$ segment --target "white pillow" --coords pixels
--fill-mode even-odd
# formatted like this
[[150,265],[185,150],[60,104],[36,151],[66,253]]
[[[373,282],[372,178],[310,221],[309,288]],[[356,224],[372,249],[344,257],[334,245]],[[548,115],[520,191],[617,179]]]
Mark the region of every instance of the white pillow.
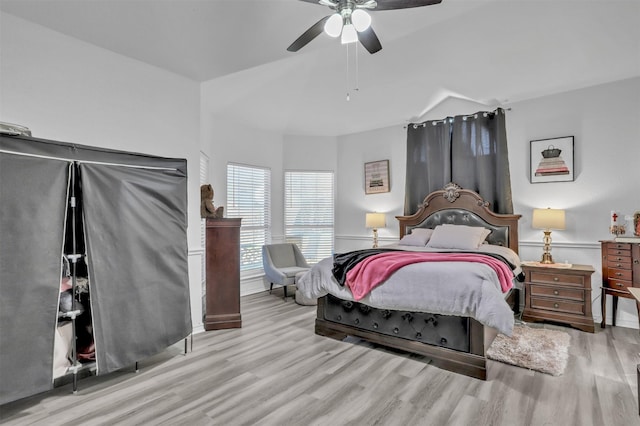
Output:
[[414,228],[410,234],[403,236],[398,245],[419,246],[424,247],[427,243],[433,232],[433,230],[424,228]]
[[446,224],[436,226],[432,235],[426,246],[428,247],[435,248],[473,250],[479,248],[491,231],[483,227],[475,227],[463,225],[457,225]]

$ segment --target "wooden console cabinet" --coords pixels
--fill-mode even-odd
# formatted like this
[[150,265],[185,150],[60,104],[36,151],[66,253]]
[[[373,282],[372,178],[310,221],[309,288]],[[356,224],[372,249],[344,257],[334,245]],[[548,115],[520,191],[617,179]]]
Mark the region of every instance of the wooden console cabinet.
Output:
[[[629,287],[640,287],[640,244],[636,243],[627,243],[611,241],[601,241],[602,269],[602,295],[601,299],[602,317],[601,328],[605,328],[606,314],[606,295],[611,295],[613,298],[612,325],[616,326],[616,317],[618,297],[634,299],[627,289]],[[640,304],[638,307],[640,316]]]
[[591,276],[595,271],[593,267],[586,265],[573,265],[569,268],[564,268],[548,266],[521,265],[525,276],[525,306],[522,317],[523,321],[553,321],[563,323],[587,332],[594,332],[594,325],[592,313],[591,286]]
[[241,219],[225,218],[218,219],[206,219],[206,306],[203,320],[205,330],[215,330],[241,327],[240,299],[240,233]]

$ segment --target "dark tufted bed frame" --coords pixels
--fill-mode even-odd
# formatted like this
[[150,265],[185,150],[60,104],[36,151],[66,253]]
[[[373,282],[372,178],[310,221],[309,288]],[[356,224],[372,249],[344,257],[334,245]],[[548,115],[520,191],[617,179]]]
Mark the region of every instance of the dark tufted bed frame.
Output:
[[[486,381],[486,351],[497,334],[495,329],[488,327],[469,317],[449,316],[418,312],[409,312],[379,309],[355,302],[343,300],[328,294],[318,300],[317,316],[315,330],[317,334],[342,340],[349,335],[374,343],[429,357],[435,366]],[[428,195],[417,212],[410,216],[396,216],[400,224],[400,239],[412,229],[418,227],[431,228],[443,223],[484,227],[493,230],[487,239],[488,243],[506,246],[518,253],[518,221],[521,215],[506,215],[493,213],[486,202],[475,192],[462,189],[454,184],[448,184],[444,189]],[[505,298],[516,313],[519,301],[518,290],[514,287]]]

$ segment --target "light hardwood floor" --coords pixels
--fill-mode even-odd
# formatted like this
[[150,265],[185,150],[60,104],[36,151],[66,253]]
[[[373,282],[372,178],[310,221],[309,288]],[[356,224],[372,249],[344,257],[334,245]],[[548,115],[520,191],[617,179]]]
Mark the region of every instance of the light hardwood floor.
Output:
[[0,423],[8,425],[135,425],[525,425],[639,425],[636,384],[636,365],[639,361],[640,335],[638,331],[619,327],[596,328],[596,334],[550,325],[544,327],[563,329],[571,334],[569,365],[563,376],[555,377],[491,361],[487,382],[445,371],[429,365],[429,360],[369,345],[353,339],[342,342],[313,334],[315,307],[299,306],[290,299],[287,303],[275,292],[243,297],[241,303],[243,328],[200,333],[193,337],[193,351],[184,356],[182,343],[154,357],[140,362],[140,371],[126,370],[109,375],[79,380],[79,392],[74,395],[69,385],[0,407]]

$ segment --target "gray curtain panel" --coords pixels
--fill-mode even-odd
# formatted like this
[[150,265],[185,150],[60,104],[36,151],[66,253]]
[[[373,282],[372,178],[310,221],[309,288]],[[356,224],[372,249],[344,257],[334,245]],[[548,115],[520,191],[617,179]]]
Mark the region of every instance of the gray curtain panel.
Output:
[[[509,214],[513,213],[505,118],[504,110],[499,108],[494,112],[479,112],[471,115],[450,117],[440,120],[408,126],[406,191],[405,200],[405,214],[413,214],[426,195],[436,190],[440,190],[447,182],[455,182],[463,188],[478,192],[496,213]],[[442,125],[442,131],[436,130]]]
[[452,133],[452,181],[464,188],[472,190],[480,194],[485,200],[490,202],[492,210],[497,213],[512,214],[513,210],[506,131],[505,116],[504,110],[498,109],[494,112],[479,112],[473,115],[454,119]]
[[98,372],[105,373],[124,367],[157,353],[189,335],[192,329],[190,309],[186,229],[186,176],[174,169],[155,169],[81,163],[79,167],[83,198],[83,212],[87,249],[94,334]]
[[407,155],[404,214],[409,215],[415,213],[426,196],[432,191],[441,189],[451,181],[451,123],[449,119],[445,119],[417,124],[409,124],[407,134]]
[[0,404],[15,400],[50,389],[53,384],[53,351],[60,290],[65,219],[70,171],[70,163],[66,161],[10,154],[0,152]]

